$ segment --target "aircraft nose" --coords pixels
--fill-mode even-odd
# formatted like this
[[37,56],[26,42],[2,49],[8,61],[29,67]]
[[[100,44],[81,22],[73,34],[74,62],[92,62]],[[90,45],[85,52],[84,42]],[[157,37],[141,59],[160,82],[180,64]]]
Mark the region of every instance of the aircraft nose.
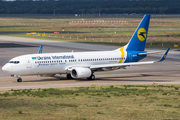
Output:
[[8,72],[11,70],[9,68],[8,65],[4,65],[2,68],[3,71]]

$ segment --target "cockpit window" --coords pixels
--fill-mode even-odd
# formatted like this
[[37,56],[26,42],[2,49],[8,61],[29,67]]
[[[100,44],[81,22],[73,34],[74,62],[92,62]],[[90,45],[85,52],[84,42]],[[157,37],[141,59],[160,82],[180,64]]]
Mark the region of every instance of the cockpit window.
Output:
[[21,62],[19,61],[10,61],[7,63],[12,63],[17,64]]

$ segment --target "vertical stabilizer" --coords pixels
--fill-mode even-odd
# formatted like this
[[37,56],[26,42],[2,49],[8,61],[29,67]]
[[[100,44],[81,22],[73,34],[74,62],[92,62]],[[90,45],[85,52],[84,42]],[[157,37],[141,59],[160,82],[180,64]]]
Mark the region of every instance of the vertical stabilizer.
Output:
[[144,51],[146,43],[146,42],[148,31],[150,19],[150,15],[148,14],[146,14],[139,25],[132,37],[128,44],[124,47],[126,47],[126,51]]

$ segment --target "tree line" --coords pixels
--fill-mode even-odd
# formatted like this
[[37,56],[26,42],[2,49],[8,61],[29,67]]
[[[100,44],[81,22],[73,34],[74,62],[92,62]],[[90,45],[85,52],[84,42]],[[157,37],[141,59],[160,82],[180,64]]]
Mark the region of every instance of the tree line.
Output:
[[50,0],[48,1],[20,1],[8,2],[0,1],[0,14],[51,14],[55,11],[56,14],[100,14],[98,13],[105,14],[120,14],[127,13],[129,14],[134,13],[141,14],[139,13],[146,14],[179,14],[180,12],[180,0],[60,0],[58,1]]

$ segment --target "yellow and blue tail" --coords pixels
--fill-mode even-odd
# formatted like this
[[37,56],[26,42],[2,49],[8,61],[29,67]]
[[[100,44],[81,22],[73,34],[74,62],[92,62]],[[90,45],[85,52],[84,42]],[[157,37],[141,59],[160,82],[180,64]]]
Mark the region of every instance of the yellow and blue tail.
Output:
[[125,46],[127,52],[128,51],[144,51],[146,43],[146,42],[148,31],[150,19],[150,15],[148,14],[146,14],[139,25],[132,37],[128,44]]

